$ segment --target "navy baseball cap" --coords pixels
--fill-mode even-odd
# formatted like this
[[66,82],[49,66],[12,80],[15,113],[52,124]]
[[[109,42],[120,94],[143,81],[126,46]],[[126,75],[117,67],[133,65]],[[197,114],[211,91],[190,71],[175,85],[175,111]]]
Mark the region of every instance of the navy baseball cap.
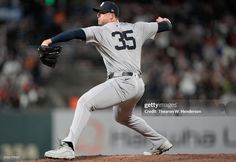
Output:
[[93,11],[97,12],[106,13],[114,13],[118,18],[119,14],[119,8],[114,2],[110,1],[105,1],[103,2],[102,2],[99,8],[93,8]]

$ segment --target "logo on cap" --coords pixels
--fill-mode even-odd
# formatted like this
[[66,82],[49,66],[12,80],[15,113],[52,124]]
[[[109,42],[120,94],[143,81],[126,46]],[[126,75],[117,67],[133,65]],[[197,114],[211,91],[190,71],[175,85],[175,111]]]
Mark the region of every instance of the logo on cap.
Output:
[[101,8],[104,4],[104,3],[103,1],[100,6]]

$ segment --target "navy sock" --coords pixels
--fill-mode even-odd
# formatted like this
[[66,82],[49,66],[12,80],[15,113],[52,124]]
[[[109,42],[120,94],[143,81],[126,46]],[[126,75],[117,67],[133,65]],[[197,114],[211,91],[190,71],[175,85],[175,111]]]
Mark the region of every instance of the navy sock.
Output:
[[71,150],[74,150],[72,142],[63,141],[67,144],[69,144],[67,145],[73,149]]

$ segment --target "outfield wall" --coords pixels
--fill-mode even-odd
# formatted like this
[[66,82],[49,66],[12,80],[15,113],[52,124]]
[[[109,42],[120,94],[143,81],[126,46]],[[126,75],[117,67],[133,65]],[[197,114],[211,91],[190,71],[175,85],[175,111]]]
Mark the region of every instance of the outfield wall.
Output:
[[36,159],[42,157],[45,151],[51,148],[51,134],[52,130],[51,125],[51,113],[39,113],[37,112],[33,113],[25,112],[21,112],[15,111],[17,112],[8,111],[10,112],[0,112],[0,161],[5,161],[14,160],[12,161],[23,159]]
[[[4,112],[0,112],[0,161],[4,160],[21,159],[37,159],[43,157],[44,152],[52,148],[57,147],[58,139],[63,139],[68,133],[74,112],[67,110],[56,110],[52,112],[40,113]],[[171,116],[142,116],[140,111],[135,111],[135,114],[141,116],[156,130],[170,139],[170,141],[174,144],[174,148],[168,152],[172,154],[179,153],[190,153],[197,154],[201,153],[205,154],[210,153],[236,153],[236,131],[235,126],[236,120],[236,116],[183,116],[179,117]],[[141,136],[135,132],[115,122],[111,110],[105,111],[97,111],[93,112],[88,124],[80,138],[79,145],[76,146],[77,155],[111,154],[140,154],[151,146],[151,144]]]

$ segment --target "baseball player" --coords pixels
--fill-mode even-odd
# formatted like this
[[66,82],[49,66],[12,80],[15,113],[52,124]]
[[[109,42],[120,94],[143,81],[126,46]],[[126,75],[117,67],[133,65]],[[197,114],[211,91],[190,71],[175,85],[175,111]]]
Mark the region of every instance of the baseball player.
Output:
[[119,22],[119,7],[113,2],[109,1],[105,1],[97,8],[92,9],[97,12],[98,24],[100,26],[93,26],[64,32],[49,39],[44,40],[41,45],[44,46],[48,46],[55,43],[68,41],[74,39],[78,39],[94,45],[103,58],[103,60],[107,70],[107,80],[91,89],[87,92],[78,100],[74,116],[68,136],[62,141],[61,145],[58,149],[47,151],[44,157],[53,158],[71,159],[75,158],[74,148],[78,141],[80,135],[90,117],[92,111],[113,107],[114,116],[116,121],[136,131],[149,140],[153,144],[153,148],[150,151],[144,152],[144,155],[152,155],[160,154],[170,149],[172,145],[166,138],[158,133],[153,129],[141,118],[132,114],[134,108],[144,93],[144,83],[142,79],[140,67],[141,61],[141,49],[144,42],[148,39],[153,39],[157,33],[170,30],[172,27],[171,22],[166,18],[157,17],[156,22],[146,23],[148,22],[127,23]]

